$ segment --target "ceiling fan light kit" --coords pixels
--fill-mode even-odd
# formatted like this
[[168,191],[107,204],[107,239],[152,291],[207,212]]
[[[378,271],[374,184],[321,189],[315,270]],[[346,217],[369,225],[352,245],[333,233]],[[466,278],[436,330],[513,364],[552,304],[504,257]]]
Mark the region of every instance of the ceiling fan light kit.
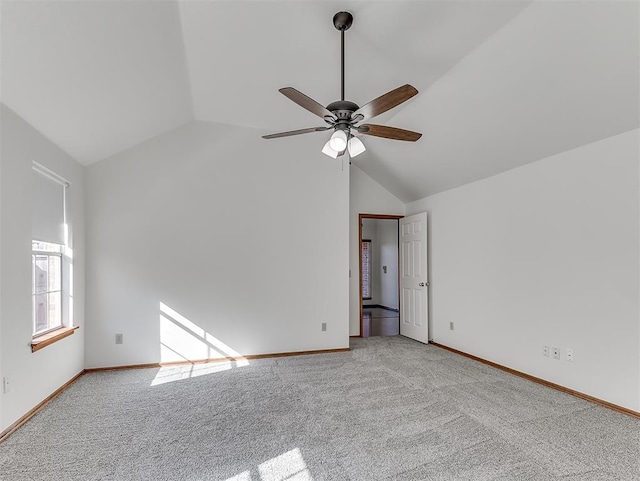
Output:
[[329,142],[331,148],[338,152],[343,152],[347,145],[347,135],[344,130],[336,128],[335,132],[332,135]]
[[420,133],[392,127],[372,124],[358,124],[361,122],[386,112],[416,95],[419,91],[407,83],[373,100],[362,107],[353,102],[345,100],[344,33],[353,25],[353,17],[351,13],[342,11],[335,14],[333,18],[334,27],[341,33],[341,100],[333,102],[325,107],[292,87],[286,87],[279,90],[285,96],[307,110],[323,119],[328,126],[302,129],[266,135],[262,138],[269,139],[329,130],[333,130],[333,133],[322,149],[323,153],[335,159],[346,152],[353,158],[366,150],[362,141],[354,136],[354,132],[367,135],[396,140],[410,141],[415,142],[421,137]]
[[338,157],[338,156],[341,152],[337,151],[332,148],[330,144],[330,140],[325,143],[325,144],[321,152],[328,156],[334,158],[334,159]]
[[366,149],[362,141],[356,137],[350,137],[348,144],[347,149],[351,158],[355,157],[365,151]]

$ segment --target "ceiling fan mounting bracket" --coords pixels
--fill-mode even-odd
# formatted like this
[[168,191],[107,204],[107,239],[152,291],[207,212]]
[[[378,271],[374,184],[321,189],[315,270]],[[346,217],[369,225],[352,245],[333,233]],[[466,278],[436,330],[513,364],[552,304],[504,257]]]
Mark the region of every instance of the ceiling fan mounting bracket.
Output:
[[340,31],[345,31],[349,29],[352,25],[353,21],[353,17],[351,13],[342,11],[335,14],[333,18],[333,23],[336,29]]

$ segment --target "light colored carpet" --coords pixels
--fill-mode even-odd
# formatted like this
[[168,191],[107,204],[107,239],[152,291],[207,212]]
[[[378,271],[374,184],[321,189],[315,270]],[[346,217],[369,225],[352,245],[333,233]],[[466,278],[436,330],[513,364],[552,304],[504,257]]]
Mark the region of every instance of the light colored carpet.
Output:
[[328,480],[506,480],[637,481],[640,477],[640,421],[538,385],[433,346],[427,346],[397,336],[352,340],[352,352],[249,361],[249,365],[218,364],[86,374],[0,446],[0,480],[56,480],[313,481]]

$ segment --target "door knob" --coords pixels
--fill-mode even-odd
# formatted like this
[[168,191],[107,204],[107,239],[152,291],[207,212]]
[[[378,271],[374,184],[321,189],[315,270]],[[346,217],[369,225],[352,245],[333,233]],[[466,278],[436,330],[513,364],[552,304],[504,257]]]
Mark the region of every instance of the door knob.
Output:
[[423,283],[422,281],[419,285],[420,287],[424,287],[425,285],[424,281]]

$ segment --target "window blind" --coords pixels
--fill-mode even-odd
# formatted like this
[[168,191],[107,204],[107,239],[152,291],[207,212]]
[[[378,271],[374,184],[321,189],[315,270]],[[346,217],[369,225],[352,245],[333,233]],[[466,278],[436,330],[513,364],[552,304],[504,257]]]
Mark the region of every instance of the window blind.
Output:
[[52,243],[61,244],[65,244],[64,234],[65,212],[65,190],[68,184],[63,180],[34,163],[32,178],[32,239]]

